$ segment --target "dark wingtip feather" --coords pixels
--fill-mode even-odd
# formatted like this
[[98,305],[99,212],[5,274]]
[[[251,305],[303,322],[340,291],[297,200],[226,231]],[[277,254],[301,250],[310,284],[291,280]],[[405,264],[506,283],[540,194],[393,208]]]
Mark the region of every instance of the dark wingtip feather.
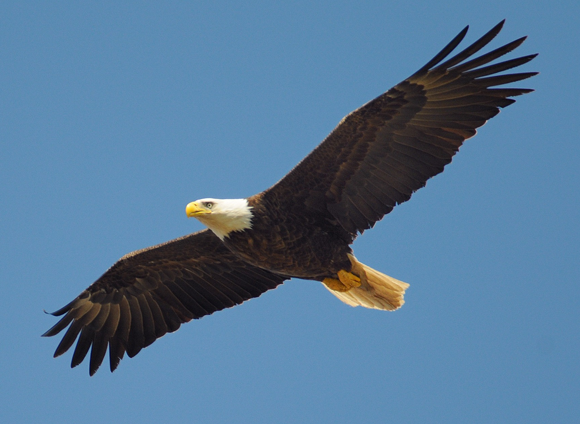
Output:
[[461,42],[464,38],[468,31],[470,25],[468,25],[455,37],[434,57],[426,64],[413,75],[417,75],[423,73],[427,71],[431,68],[436,65],[451,53]]
[[108,343],[108,338],[100,331],[96,333],[93,342],[89,363],[89,372],[90,376],[94,375],[101,365],[103,361],[106,354]]
[[[522,44],[527,37],[523,37],[496,49],[490,52],[466,62],[457,65],[451,68],[457,72],[478,72],[479,70],[491,68],[492,67],[480,68],[479,67],[491,62],[496,59],[514,50]],[[523,57],[516,59],[522,61],[519,63],[515,63],[515,60],[502,62],[506,64],[513,62],[513,67],[518,66],[534,58],[527,59],[527,55]],[[508,64],[505,69],[509,69]]]
[[48,312],[45,310],[43,311],[47,314],[54,316],[60,316],[64,314],[70,310],[75,302],[78,300],[76,299],[75,299],[63,307],[54,312]]
[[82,363],[88,352],[93,342],[94,332],[86,327],[81,330],[81,332],[71,360],[71,368],[74,368]]
[[125,351],[124,342],[116,338],[111,338],[109,344],[109,355],[110,371],[113,372],[116,370],[120,363],[123,358]]
[[446,69],[454,66],[476,53],[492,41],[499,33],[503,27],[505,19],[498,24],[473,43],[463,50],[445,62],[437,66],[438,69]]
[[87,299],[90,295],[90,293],[86,290],[85,289],[82,293],[66,305],[58,310],[54,312],[48,312],[44,310],[45,313],[55,316],[60,316],[64,314],[75,307],[80,302]]
[[65,353],[72,345],[76,339],[80,332],[82,328],[82,324],[77,321],[73,321],[73,322],[63,337],[63,338],[57,347],[53,356],[55,358]]
[[69,314],[58,321],[56,324],[43,334],[42,333],[41,337],[51,337],[59,333],[68,326],[73,319]]
[[475,82],[478,85],[485,87],[493,87],[511,83],[520,81],[532,77],[538,73],[532,72],[527,72],[525,73],[517,73],[504,75],[500,75],[489,77],[476,79]]
[[[505,61],[491,65],[470,70],[462,65],[454,69],[455,71],[460,72],[464,72],[464,76],[465,75],[472,78],[477,78],[498,73],[504,71],[520,66],[529,62],[537,56],[537,54],[533,54],[531,55],[525,56]],[[480,58],[479,58],[471,62],[478,62]]]

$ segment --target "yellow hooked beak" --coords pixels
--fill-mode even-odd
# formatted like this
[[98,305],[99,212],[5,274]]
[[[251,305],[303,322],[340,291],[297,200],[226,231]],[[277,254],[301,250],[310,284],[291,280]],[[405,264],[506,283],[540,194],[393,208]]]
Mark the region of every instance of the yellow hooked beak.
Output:
[[186,214],[188,218],[191,217],[197,217],[201,215],[207,214],[211,214],[211,210],[209,210],[201,206],[196,202],[190,202],[186,207]]

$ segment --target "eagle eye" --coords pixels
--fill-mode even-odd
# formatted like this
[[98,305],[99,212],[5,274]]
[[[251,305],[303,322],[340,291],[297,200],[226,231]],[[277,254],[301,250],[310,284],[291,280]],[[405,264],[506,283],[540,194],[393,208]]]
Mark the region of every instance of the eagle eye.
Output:
[[212,209],[213,205],[213,203],[211,202],[205,202],[204,205],[207,209]]

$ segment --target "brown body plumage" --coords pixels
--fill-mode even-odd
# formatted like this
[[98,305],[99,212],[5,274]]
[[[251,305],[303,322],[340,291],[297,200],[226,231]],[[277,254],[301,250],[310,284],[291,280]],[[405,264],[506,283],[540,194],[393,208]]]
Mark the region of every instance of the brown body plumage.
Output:
[[294,212],[285,208],[277,202],[277,198],[270,199],[262,193],[247,199],[253,210],[252,229],[234,232],[224,239],[224,244],[247,262],[255,266],[266,269],[285,276],[322,281],[326,277],[336,278],[337,272],[342,269],[350,270],[350,263],[346,255],[352,252],[350,245],[355,238],[335,223],[328,221],[323,215]]
[[380,96],[345,117],[323,142],[285,177],[269,189],[248,199],[225,200],[203,199],[187,206],[187,213],[205,223],[210,229],[126,255],[72,302],[53,314],[64,317],[44,335],[53,336],[68,327],[54,355],[65,353],[78,340],[72,359],[72,367],[82,362],[91,347],[90,375],[97,371],[109,347],[111,371],[116,368],[125,352],[131,357],[166,333],[177,330],[182,323],[243,302],[273,288],[292,277],[323,281],[332,293],[348,304],[393,311],[403,304],[403,294],[408,285],[361,264],[352,254],[350,245],[357,235],[370,228],[396,205],[405,201],[429,179],[443,170],[466,139],[502,108],[514,102],[512,98],[533,90],[500,86],[530,77],[536,73],[496,74],[529,62],[535,54],[489,65],[492,61],[515,49],[523,42],[522,38],[476,58],[470,58],[500,32],[502,22],[466,49],[444,62],[465,36],[467,27],[418,72]]

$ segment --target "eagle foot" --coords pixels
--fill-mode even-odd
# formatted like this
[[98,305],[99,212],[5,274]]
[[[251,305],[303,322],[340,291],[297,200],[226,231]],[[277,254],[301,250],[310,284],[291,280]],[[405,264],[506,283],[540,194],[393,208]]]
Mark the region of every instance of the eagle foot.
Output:
[[340,280],[332,278],[326,278],[321,282],[324,284],[330,289],[335,291],[344,292],[348,291],[349,289],[350,288],[343,284]]
[[361,279],[357,276],[350,272],[343,270],[341,270],[337,273],[340,280],[349,290],[352,288],[360,287],[361,285]]
[[339,279],[331,278],[325,278],[322,282],[330,289],[336,291],[342,292],[346,292],[353,288],[361,286],[360,278],[353,274],[343,270],[339,270],[338,275]]

